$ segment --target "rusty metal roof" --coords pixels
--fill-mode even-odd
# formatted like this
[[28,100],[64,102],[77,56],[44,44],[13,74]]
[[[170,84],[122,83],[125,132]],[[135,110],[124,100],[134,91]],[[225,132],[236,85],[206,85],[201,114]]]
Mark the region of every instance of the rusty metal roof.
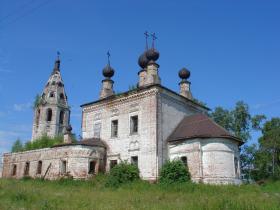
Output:
[[194,115],[188,116],[184,118],[183,119],[178,125],[168,139],[169,142],[191,139],[196,138],[228,138],[237,141],[241,144],[244,142],[240,139],[231,134],[225,129],[216,123],[214,121],[204,114],[196,114]]

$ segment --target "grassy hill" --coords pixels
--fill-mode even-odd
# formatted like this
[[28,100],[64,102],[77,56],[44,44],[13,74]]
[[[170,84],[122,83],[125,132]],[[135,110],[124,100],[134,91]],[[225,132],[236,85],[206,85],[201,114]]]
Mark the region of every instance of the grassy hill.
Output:
[[11,209],[65,209],[69,210],[74,209],[110,209],[114,210],[119,209],[123,210],[128,209],[158,209],[160,210],[169,209],[180,210],[178,209],[221,210],[228,210],[232,209],[241,210],[256,210],[260,209],[267,210],[280,210],[280,182],[270,182],[261,186],[255,185],[229,186],[213,186],[189,183],[180,185],[166,186],[151,184],[141,181],[137,182],[114,189],[104,187],[104,177],[101,176],[96,179],[89,181],[76,181],[70,180],[52,181],[30,180],[14,180],[0,179],[0,210]]

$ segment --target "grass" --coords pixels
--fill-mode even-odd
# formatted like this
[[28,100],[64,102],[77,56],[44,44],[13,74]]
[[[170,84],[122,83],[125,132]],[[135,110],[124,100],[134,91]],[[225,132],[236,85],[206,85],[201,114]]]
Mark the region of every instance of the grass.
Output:
[[150,184],[143,181],[140,181],[114,189],[104,187],[105,180],[105,176],[98,176],[95,180],[85,181],[64,180],[58,181],[47,181],[27,179],[25,180],[0,179],[0,210],[11,209],[44,209],[48,210],[53,209],[110,209],[114,210],[119,209],[123,210],[130,209],[157,209],[162,210],[166,209],[221,210],[229,210],[233,209],[244,210],[256,210],[260,209],[269,210],[280,210],[280,182],[269,182],[261,186],[255,185],[227,186],[213,186],[189,183],[177,185],[172,185],[166,186],[154,184]]

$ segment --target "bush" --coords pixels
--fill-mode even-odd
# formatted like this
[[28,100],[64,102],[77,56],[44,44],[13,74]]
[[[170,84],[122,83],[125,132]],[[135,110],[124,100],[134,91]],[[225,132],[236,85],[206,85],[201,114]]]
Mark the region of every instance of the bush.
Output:
[[12,152],[17,152],[33,150],[38,149],[44,148],[48,148],[55,145],[63,143],[63,136],[49,137],[46,135],[45,135],[41,137],[40,138],[33,141],[27,141],[23,146],[19,139],[15,141],[12,147]]
[[127,163],[128,162],[121,162],[121,163],[117,165],[112,168],[106,182],[106,185],[104,186],[111,187],[117,187],[121,185],[122,184],[129,183],[139,179],[139,170],[136,165]]
[[172,161],[167,161],[162,167],[160,173],[160,177],[159,179],[160,183],[165,184],[179,183],[186,182],[190,180],[190,175],[188,169],[183,163],[181,160],[174,160]]

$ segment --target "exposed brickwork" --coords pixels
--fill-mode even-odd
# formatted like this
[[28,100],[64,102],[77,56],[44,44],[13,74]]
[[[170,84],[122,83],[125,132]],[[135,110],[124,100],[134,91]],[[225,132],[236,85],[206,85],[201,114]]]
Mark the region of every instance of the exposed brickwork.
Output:
[[[35,150],[31,151],[15,153],[10,153],[4,154],[4,158],[3,177],[8,177],[21,178],[25,176],[29,176],[35,178],[43,177],[46,173],[46,179],[55,179],[68,175],[74,178],[79,179],[83,179],[89,177],[93,175],[88,174],[89,170],[89,161],[96,161],[96,172],[104,167],[105,155],[105,149],[100,147],[94,148],[85,146],[77,145],[75,146],[67,146]],[[42,161],[42,166],[41,173],[37,174],[39,161]],[[28,174],[24,174],[25,172],[26,163],[29,163],[29,170]],[[63,161],[66,161],[66,173],[63,173]],[[16,164],[16,172],[13,176],[13,168]]]

